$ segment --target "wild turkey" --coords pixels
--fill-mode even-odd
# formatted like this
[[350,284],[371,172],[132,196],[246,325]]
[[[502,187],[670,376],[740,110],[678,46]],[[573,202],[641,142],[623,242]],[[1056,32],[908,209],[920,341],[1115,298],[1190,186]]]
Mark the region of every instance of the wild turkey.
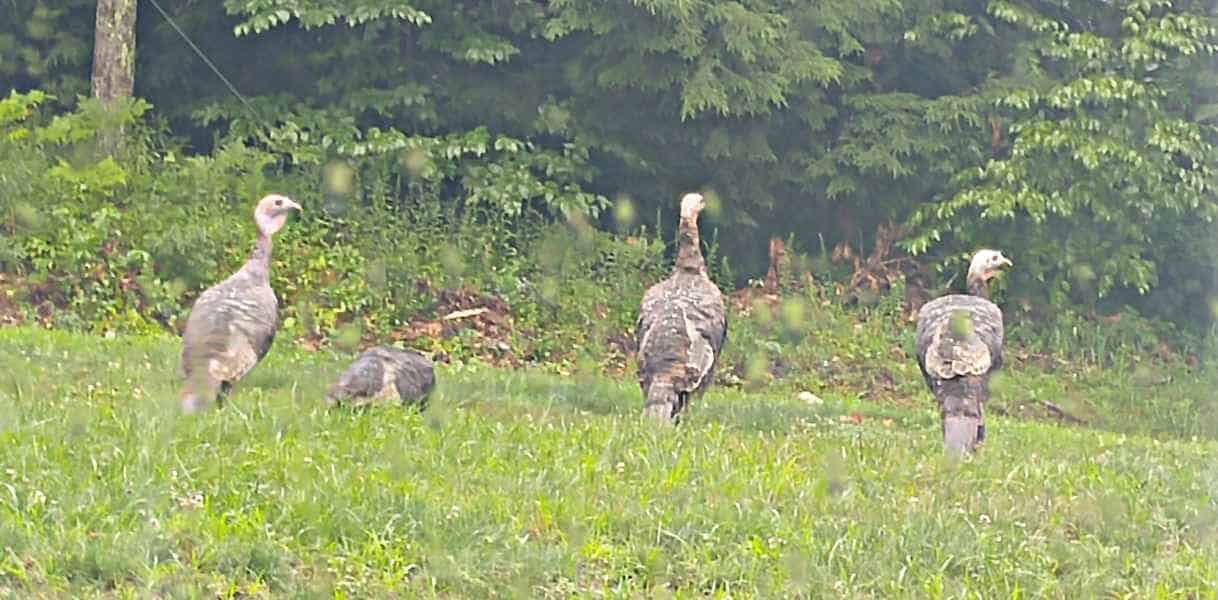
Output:
[[332,406],[346,402],[358,406],[397,399],[403,406],[416,401],[420,410],[426,408],[427,400],[436,383],[433,362],[417,352],[400,350],[385,346],[377,346],[364,351],[330,388],[326,398]]
[[648,289],[642,301],[636,328],[636,338],[640,385],[646,398],[644,414],[675,424],[692,395],[700,395],[712,384],[716,363],[727,336],[727,323],[722,292],[709,278],[701,251],[697,219],[705,204],[701,194],[689,193],[682,198],[676,265],[670,277]]
[[199,411],[214,402],[222,403],[234,383],[246,375],[269,351],[279,325],[278,302],[269,280],[272,250],[272,236],[284,226],[289,212],[302,210],[299,204],[282,195],[272,194],[260,200],[254,212],[258,235],[253,251],[245,264],[226,279],[203,292],[192,306],[182,339],[183,345],[179,373],[185,380],[181,400],[183,410],[188,413]]
[[1013,264],[997,250],[984,249],[977,252],[971,261],[967,277],[968,294],[950,294],[927,302],[919,310],[916,337],[916,348],[919,364],[927,384],[940,405],[944,443],[948,450],[963,453],[972,452],[985,438],[984,405],[989,399],[989,378],[1003,365],[1004,339],[1003,313],[989,298],[989,280]]

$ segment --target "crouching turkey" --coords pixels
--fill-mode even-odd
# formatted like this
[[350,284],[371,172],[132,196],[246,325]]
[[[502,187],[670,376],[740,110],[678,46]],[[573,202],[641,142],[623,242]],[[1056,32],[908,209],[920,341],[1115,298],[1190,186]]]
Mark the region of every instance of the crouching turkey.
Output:
[[665,422],[677,423],[691,396],[699,395],[711,385],[716,365],[727,334],[727,324],[722,292],[709,278],[701,251],[697,219],[705,204],[701,194],[692,193],[684,196],[681,202],[677,260],[673,273],[665,280],[648,289],[642,301],[636,327],[636,338],[640,385],[645,396],[645,414]]
[[916,338],[917,359],[927,384],[940,405],[945,448],[956,453],[970,453],[985,439],[984,404],[989,400],[989,379],[1003,364],[1004,340],[1003,315],[999,307],[989,300],[989,281],[1012,263],[998,251],[986,249],[977,252],[971,261],[967,276],[968,294],[950,294],[928,302],[919,311]]
[[183,335],[179,374],[185,381],[181,396],[182,409],[188,413],[197,412],[215,402],[221,404],[234,383],[240,380],[261,361],[270,349],[279,325],[278,302],[270,283],[272,236],[285,226],[288,213],[301,210],[301,206],[286,196],[271,194],[260,200],[254,211],[258,234],[254,248],[247,262],[235,273],[202,293],[192,306]]
[[377,346],[364,351],[327,392],[327,401],[332,405],[348,403],[357,407],[382,402],[397,402],[403,405],[417,403],[419,410],[425,409],[428,398],[436,383],[433,362],[417,352],[400,350],[386,346]]

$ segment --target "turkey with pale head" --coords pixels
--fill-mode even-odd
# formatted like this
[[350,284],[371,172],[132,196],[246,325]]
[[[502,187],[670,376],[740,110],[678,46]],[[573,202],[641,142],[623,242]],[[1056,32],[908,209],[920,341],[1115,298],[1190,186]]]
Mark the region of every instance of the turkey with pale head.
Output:
[[1013,263],[998,250],[984,249],[975,253],[970,263],[967,278],[967,294],[949,294],[926,303],[919,311],[916,335],[916,352],[919,365],[927,384],[940,406],[945,448],[958,454],[971,453],[985,438],[984,405],[989,399],[989,382],[991,375],[1003,366],[1004,332],[1003,313],[989,298],[989,281]]
[[191,309],[182,338],[182,350],[179,374],[185,381],[181,395],[182,410],[188,413],[197,412],[214,402],[221,403],[233,385],[258,364],[269,351],[279,325],[278,301],[270,283],[272,236],[285,226],[289,212],[302,210],[300,205],[286,196],[272,193],[261,199],[255,208],[254,218],[258,231],[256,242],[249,258],[240,269],[221,282],[204,291],[196,300]]
[[636,339],[640,386],[646,398],[644,413],[661,421],[676,424],[692,396],[699,396],[712,384],[716,365],[727,336],[727,322],[722,292],[708,276],[700,245],[698,218],[705,205],[702,194],[689,193],[681,200],[677,258],[673,272],[668,278],[648,289],[642,300],[636,326]]

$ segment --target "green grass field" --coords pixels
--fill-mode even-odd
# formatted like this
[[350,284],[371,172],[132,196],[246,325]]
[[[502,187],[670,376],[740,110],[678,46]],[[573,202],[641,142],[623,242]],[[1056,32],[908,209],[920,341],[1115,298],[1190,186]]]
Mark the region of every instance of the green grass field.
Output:
[[691,418],[678,429],[659,428],[636,417],[642,400],[634,381],[442,365],[439,387],[426,414],[386,407],[362,412],[325,409],[321,393],[350,357],[300,352],[281,342],[222,409],[192,418],[176,414],[176,339],[93,338],[21,327],[0,330],[0,595],[11,597],[532,597],[669,596],[917,598],[1148,597],[1213,598],[1218,580],[1218,445],[1209,437],[1129,434],[994,417],[988,444],[976,458],[959,463],[943,459],[934,408],[882,408],[827,394],[823,403],[809,404],[786,388],[748,392],[717,388],[691,407]]

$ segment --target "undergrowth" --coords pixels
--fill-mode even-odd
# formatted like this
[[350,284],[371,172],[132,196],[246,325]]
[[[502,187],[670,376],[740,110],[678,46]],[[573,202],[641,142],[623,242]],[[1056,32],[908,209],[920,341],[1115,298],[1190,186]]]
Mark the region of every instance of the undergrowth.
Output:
[[[32,92],[0,101],[0,165],[0,306],[0,324],[27,323],[97,334],[159,335],[179,331],[194,297],[246,261],[253,241],[252,205],[265,191],[284,191],[301,201],[306,210],[276,237],[272,282],[282,304],[281,340],[308,348],[346,351],[376,343],[398,342],[430,352],[442,361],[476,358],[497,365],[540,365],[551,372],[630,376],[634,322],[644,289],[668,275],[673,253],[664,233],[639,227],[627,202],[600,218],[594,211],[559,213],[526,203],[512,211],[464,198],[460,192],[404,172],[395,156],[291,162],[259,145],[229,139],[208,156],[181,156],[168,141],[138,120],[147,105],[137,102],[127,107],[128,144],[117,159],[99,156],[93,138],[105,121],[88,101],[76,112],[51,116],[37,110],[44,97]],[[851,306],[858,290],[844,289],[851,269],[830,259],[826,248],[813,257],[794,251],[775,295],[729,290],[731,261],[718,254],[714,230],[706,231],[710,273],[729,293],[729,340],[721,361],[720,383],[752,390],[777,386],[819,394],[838,393],[900,406],[919,403],[924,390],[913,356],[913,326],[903,300],[904,281]],[[995,385],[1017,382],[994,409],[1118,429],[1128,426],[1108,413],[1116,403],[1151,415],[1161,430],[1209,435],[1209,421],[1185,416],[1209,414],[1201,384],[1175,402],[1157,402],[1156,386],[1201,378],[1203,338],[1124,311],[1102,318],[1063,310],[1051,318],[1032,313],[999,284],[998,300],[1007,312],[1010,366]],[[1076,400],[1069,390],[1088,386],[1093,390]]]

